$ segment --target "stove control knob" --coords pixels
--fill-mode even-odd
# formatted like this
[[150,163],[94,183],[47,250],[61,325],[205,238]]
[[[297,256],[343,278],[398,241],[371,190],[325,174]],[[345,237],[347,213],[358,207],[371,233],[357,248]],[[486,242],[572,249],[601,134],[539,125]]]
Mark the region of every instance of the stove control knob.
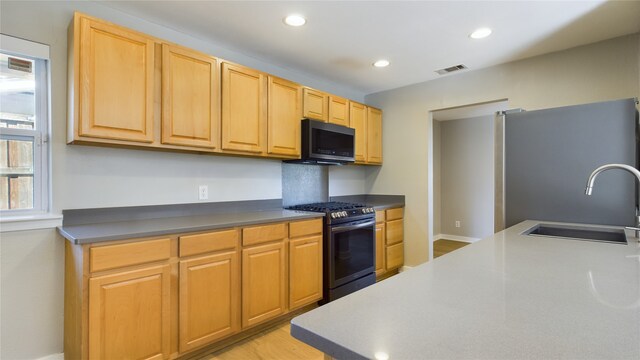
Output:
[[331,213],[331,218],[335,218],[336,217],[336,213]]

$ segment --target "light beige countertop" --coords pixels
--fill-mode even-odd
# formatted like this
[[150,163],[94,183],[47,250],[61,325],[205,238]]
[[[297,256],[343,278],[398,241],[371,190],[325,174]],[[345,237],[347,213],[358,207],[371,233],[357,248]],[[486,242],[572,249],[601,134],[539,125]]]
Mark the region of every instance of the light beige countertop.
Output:
[[304,314],[293,319],[291,332],[293,336],[339,359],[517,359],[640,359],[640,245],[630,232],[629,244],[625,245],[520,235],[539,222],[525,221],[506,230]]

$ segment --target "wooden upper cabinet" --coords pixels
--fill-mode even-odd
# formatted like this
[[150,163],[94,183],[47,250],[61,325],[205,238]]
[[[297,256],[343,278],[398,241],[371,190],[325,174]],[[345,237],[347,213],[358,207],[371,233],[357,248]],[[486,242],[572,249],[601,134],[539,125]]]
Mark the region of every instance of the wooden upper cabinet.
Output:
[[153,142],[154,100],[154,58],[155,44],[154,39],[118,26],[75,13],[74,26],[81,28],[73,34],[73,80],[74,104],[75,125],[74,134],[78,136],[148,143]]
[[382,164],[382,111],[378,109],[367,106],[367,163],[376,164]]
[[365,163],[367,156],[367,115],[366,106],[362,104],[351,101],[349,104],[350,114],[350,127],[355,129],[355,161],[358,163]]
[[258,154],[265,153],[266,149],[267,87],[267,80],[265,74],[253,69],[225,62],[222,66],[222,117],[221,121],[222,133],[222,150],[229,150]]
[[97,277],[89,279],[89,350],[88,359],[165,359],[169,357],[170,347],[170,264],[162,265]]
[[162,143],[166,144],[192,146],[216,149],[218,145],[218,100],[219,95],[217,59],[213,57],[188,49],[173,45],[162,44]]
[[303,116],[306,118],[310,118],[327,122],[328,120],[328,113],[329,109],[328,100],[328,94],[309,88],[305,87],[303,90],[303,105],[304,109]]
[[331,95],[329,97],[329,122],[339,125],[345,126],[349,126],[349,100],[347,99]]
[[300,156],[300,133],[302,113],[302,88],[300,85],[277,77],[269,76],[268,83],[268,154],[296,157]]

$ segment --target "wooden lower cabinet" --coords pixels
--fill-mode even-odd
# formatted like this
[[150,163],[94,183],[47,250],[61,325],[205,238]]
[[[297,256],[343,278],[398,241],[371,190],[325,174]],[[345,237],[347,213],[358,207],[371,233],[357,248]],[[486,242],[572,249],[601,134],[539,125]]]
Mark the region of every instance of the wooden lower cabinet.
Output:
[[181,353],[185,352],[238,332],[240,328],[240,265],[238,251],[227,252],[180,261],[179,316],[179,349]]
[[323,295],[322,288],[322,235],[290,240],[289,244],[289,267],[290,271],[289,296],[289,309],[293,310],[313,302],[321,299]]
[[161,265],[91,278],[89,282],[89,359],[162,359],[170,357],[170,269],[169,265]]
[[389,275],[395,274],[404,264],[404,229],[403,208],[391,208],[393,209],[381,210],[376,211],[376,274],[377,278],[385,278]]
[[287,276],[286,271],[286,249],[284,240],[278,242],[246,248],[242,249],[242,327],[247,328],[274,318],[287,312],[286,295]]
[[385,210],[386,215],[385,230],[385,243],[386,247],[385,254],[386,259],[385,266],[385,271],[395,270],[403,266],[404,262],[404,230],[403,208],[394,208]]
[[404,236],[403,231],[404,220],[402,219],[391,220],[386,222],[386,245],[392,245],[403,241]]
[[386,247],[386,269],[387,271],[399,268],[403,266],[404,262],[404,248],[403,243],[397,243],[397,244]]
[[278,317],[322,298],[322,218],[285,223],[277,223],[188,234],[80,245],[65,242],[65,263],[64,352],[67,359],[173,359],[191,354],[208,346],[214,346],[246,329]]

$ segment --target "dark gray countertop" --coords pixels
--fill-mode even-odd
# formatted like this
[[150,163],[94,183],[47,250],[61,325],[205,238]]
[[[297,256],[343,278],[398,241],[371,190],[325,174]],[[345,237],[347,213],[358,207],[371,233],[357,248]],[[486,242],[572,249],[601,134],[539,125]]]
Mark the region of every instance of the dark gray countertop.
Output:
[[390,208],[405,207],[405,195],[382,195],[370,194],[368,195],[354,195],[338,196],[334,196],[329,199],[332,201],[338,201],[347,202],[362,203],[373,207],[377,210],[381,210]]
[[187,216],[112,222],[64,226],[58,228],[59,233],[67,239],[77,244],[82,244],[136,238],[158,236],[181,233],[202,231],[275,222],[279,222],[321,217],[319,213],[275,209],[261,211],[237,213],[217,213],[206,215]]
[[[62,236],[76,244],[81,244],[146,237],[150,237],[191,232],[203,231],[276,222],[292,221],[304,219],[322,217],[320,213],[284,210],[281,199],[185,204],[108,208],[63,210],[63,226],[57,228]],[[404,196],[390,195],[351,195],[332,197],[331,201],[339,201],[365,203],[378,209],[398,207],[404,206]]]

